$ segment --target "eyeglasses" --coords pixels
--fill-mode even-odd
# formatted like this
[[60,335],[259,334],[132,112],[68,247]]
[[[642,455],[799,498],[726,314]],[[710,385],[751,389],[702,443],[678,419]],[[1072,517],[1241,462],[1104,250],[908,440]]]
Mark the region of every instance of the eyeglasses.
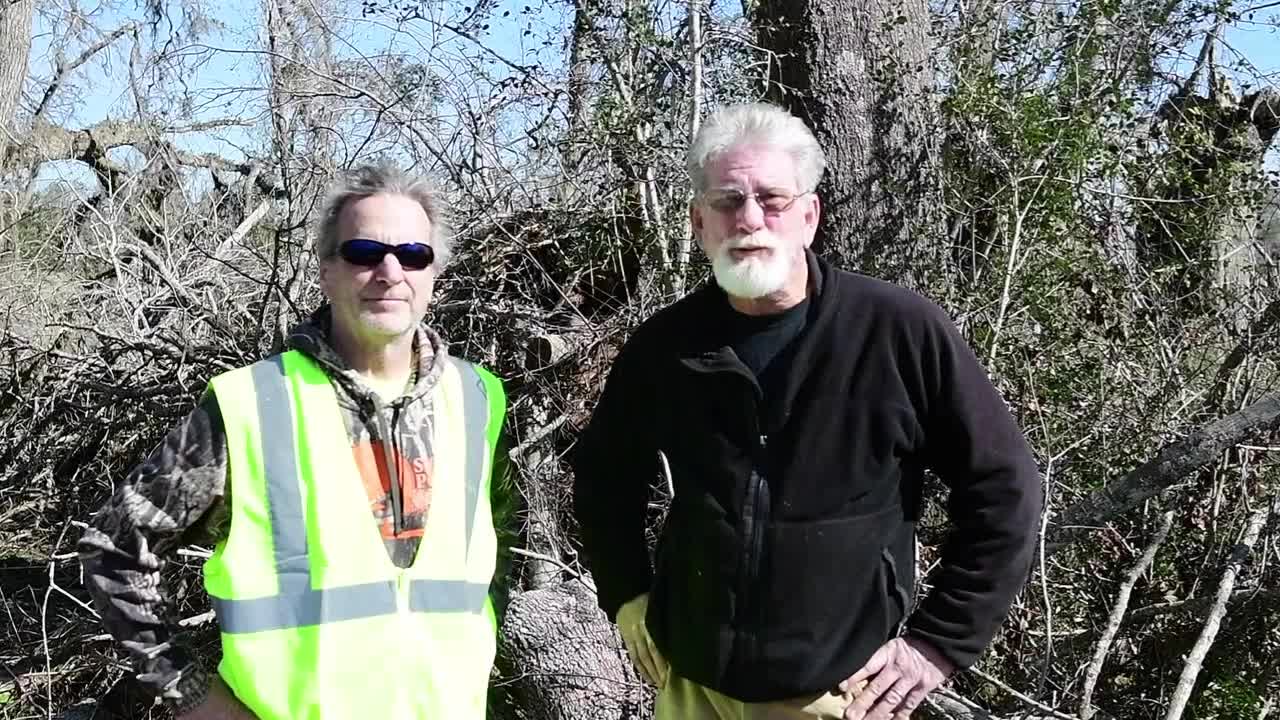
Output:
[[375,267],[380,264],[388,253],[393,254],[403,268],[414,270],[424,269],[432,264],[435,258],[435,251],[431,246],[424,243],[409,243],[392,245],[369,239],[354,239],[343,242],[338,249],[338,255],[351,264],[364,267]]
[[786,211],[794,204],[796,200],[812,191],[794,194],[773,190],[756,193],[745,193],[737,189],[710,190],[702,195],[708,206],[718,211],[725,212],[736,212],[744,206],[748,198],[753,198],[765,213],[778,214]]

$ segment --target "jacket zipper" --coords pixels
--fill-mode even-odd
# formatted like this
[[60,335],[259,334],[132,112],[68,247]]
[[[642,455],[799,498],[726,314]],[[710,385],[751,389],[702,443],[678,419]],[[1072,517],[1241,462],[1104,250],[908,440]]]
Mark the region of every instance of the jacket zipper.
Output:
[[[401,489],[398,464],[399,458],[396,439],[397,435],[396,430],[400,408],[398,400],[392,407],[392,420],[389,427],[384,425],[384,457],[388,471],[393,520],[393,536],[398,538],[403,529],[403,493]],[[382,417],[380,412],[377,417]]]
[[742,542],[745,559],[745,571],[739,579],[739,597],[743,599],[734,621],[737,626],[753,622],[761,612],[762,602],[746,600],[756,596],[752,591],[757,583],[762,559],[764,527],[770,508],[770,494],[767,479],[760,470],[768,445],[768,436],[761,431],[761,409],[764,403],[763,393],[758,381],[746,366],[739,361],[727,371],[745,379],[753,390],[756,402],[755,411],[755,450],[752,454],[753,465],[745,493],[742,516],[743,532]]
[[[751,592],[758,579],[762,560],[764,527],[769,510],[770,492],[766,478],[757,470],[753,470],[751,480],[753,494],[749,535],[750,539],[749,571],[747,579],[748,597],[755,596]],[[768,436],[762,433],[759,437],[759,449],[762,456],[767,449]]]
[[748,603],[747,598],[751,597],[750,590],[754,582],[755,569],[757,565],[756,554],[756,536],[759,524],[755,518],[758,511],[759,474],[753,470],[749,477],[743,509],[743,555],[745,562],[745,570],[739,579],[739,597],[743,599],[742,603],[743,609],[739,622],[749,614],[746,609]]
[[767,434],[759,434],[757,440],[757,452],[753,454],[756,467],[751,471],[746,492],[743,515],[743,538],[746,567],[740,582],[741,611],[738,624],[750,623],[758,619],[762,604],[758,600],[754,602],[748,599],[758,597],[754,590],[757,583],[762,562],[764,528],[770,508],[770,492],[767,479],[758,469],[768,445]]

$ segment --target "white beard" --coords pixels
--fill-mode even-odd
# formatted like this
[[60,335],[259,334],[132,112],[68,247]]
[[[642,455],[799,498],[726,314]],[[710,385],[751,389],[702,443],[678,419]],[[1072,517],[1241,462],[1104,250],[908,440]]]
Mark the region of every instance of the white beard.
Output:
[[[762,230],[748,236],[741,236],[727,239],[712,258],[712,270],[717,283],[728,295],[745,299],[757,299],[776,293],[784,287],[790,275],[792,260],[777,240],[767,231]],[[742,247],[769,247],[769,252],[763,257],[750,257],[735,260],[730,250]]]

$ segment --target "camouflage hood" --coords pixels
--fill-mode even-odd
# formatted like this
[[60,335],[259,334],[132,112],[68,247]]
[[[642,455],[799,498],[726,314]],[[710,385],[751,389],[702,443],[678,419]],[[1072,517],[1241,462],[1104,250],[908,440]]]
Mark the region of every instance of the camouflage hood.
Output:
[[[324,305],[314,312],[310,317],[293,328],[286,339],[286,346],[305,353],[320,364],[338,388],[339,403],[350,409],[377,407],[382,402],[330,344],[331,316],[329,305]],[[447,347],[438,333],[424,325],[419,325],[415,333],[414,348],[417,364],[412,389],[405,393],[411,403],[422,399],[430,394],[441,376],[448,354]],[[407,402],[403,395],[398,402]]]

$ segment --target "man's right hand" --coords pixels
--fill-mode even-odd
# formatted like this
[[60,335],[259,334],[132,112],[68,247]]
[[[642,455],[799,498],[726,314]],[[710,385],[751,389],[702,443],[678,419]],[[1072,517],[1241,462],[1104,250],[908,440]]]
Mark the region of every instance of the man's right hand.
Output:
[[215,674],[207,696],[202,702],[185,713],[179,716],[179,720],[258,720],[253,712],[237,699],[230,689],[223,681],[221,677]]
[[660,689],[664,688],[669,676],[669,666],[661,656],[650,636],[645,623],[648,597],[648,593],[640,595],[621,606],[616,617],[617,625],[632,663],[646,680]]

